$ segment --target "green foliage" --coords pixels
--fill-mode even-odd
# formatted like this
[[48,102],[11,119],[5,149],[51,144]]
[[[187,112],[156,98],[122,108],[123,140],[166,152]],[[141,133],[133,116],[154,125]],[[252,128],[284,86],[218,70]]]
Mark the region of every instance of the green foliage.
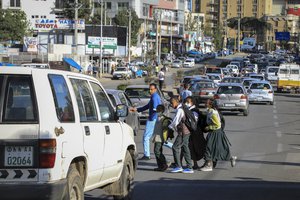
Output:
[[0,41],[6,41],[10,40],[15,41],[23,41],[23,37],[28,33],[29,22],[27,20],[26,13],[20,10],[0,9]]
[[209,24],[206,24],[204,28],[204,35],[210,37],[208,36],[213,36],[213,31],[211,27],[210,28]]
[[[264,20],[264,18],[259,18],[249,17],[245,17],[240,19],[240,27],[242,31],[245,30],[261,31],[266,30],[271,30],[272,28],[272,24],[269,23]],[[227,26],[233,29],[238,29],[238,19],[239,18],[235,17],[227,20]]]
[[[131,45],[135,46],[137,42],[138,34],[138,32],[142,23],[142,22],[138,17],[136,13],[132,8],[131,11],[132,18],[131,25]],[[115,17],[115,21],[116,25],[123,26],[129,26],[129,16],[127,10],[123,9],[121,11],[120,9],[118,13]]]
[[[90,0],[78,0],[78,3],[82,5],[78,11],[78,18],[81,19],[86,19],[84,20],[89,21],[91,13],[91,9]],[[67,18],[70,19],[74,19],[75,17],[75,13],[74,4],[75,0],[66,0],[65,4],[64,5],[63,15]]]
[[219,50],[223,48],[223,37],[222,30],[223,30],[222,26],[217,26],[219,27],[215,29],[214,33],[214,37],[213,42],[215,46],[216,50]]
[[197,31],[197,20],[194,20],[192,14],[190,13],[188,14],[187,15],[185,22],[185,30],[188,31]]

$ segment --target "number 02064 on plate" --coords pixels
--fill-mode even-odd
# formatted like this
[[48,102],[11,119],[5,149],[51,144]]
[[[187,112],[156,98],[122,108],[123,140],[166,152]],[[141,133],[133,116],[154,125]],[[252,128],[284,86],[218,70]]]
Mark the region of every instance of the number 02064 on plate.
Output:
[[6,146],[5,148],[4,165],[7,166],[22,166],[20,167],[27,166],[32,166],[33,164],[33,147],[31,146]]

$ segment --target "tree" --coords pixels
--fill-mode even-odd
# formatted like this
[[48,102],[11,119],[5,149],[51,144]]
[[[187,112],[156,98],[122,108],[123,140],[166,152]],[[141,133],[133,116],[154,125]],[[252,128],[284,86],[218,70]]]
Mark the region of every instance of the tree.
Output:
[[[138,17],[133,9],[131,9],[131,14],[132,18],[131,25],[131,43],[134,47],[135,46],[137,42],[137,38],[140,27],[142,23],[142,22]],[[115,17],[115,21],[116,25],[123,26],[129,26],[129,16],[127,10],[123,9],[118,12],[118,13]]]
[[216,50],[221,50],[223,47],[223,41],[224,43],[223,38],[224,40],[223,35],[223,30],[222,26],[218,26],[214,31],[214,37],[213,42]]
[[185,30],[188,31],[197,31],[197,20],[193,19],[193,17],[191,13],[188,13],[186,18],[185,21]]
[[29,21],[28,23],[27,18],[25,12],[20,10],[2,9],[0,9],[0,41],[23,41],[23,37],[28,33]]
[[[90,0],[78,0],[79,5],[81,5],[81,6],[78,11],[78,18],[81,19],[85,19],[85,21],[89,21],[90,19],[91,13],[91,9]],[[63,13],[64,17],[68,18],[69,19],[74,19],[75,17],[75,0],[67,0],[64,5],[64,8]]]

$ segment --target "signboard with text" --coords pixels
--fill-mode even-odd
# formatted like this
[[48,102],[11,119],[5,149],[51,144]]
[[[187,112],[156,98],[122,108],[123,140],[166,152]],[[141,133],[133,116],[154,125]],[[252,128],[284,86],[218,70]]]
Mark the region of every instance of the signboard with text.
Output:
[[282,41],[289,41],[290,39],[290,32],[275,32],[275,40]]
[[[36,19],[38,20],[33,20],[32,25],[33,23],[33,28],[34,30],[43,31],[47,31],[55,29],[75,29],[75,20],[65,19]],[[77,22],[77,26],[78,30],[84,30],[85,28],[85,20],[83,19],[79,19]]]
[[38,50],[38,41],[37,39],[39,38],[35,37],[24,37],[24,50],[28,52],[37,52]]
[[[106,37],[102,37],[102,48],[105,49],[117,49],[117,38]],[[89,36],[88,39],[88,48],[100,48],[101,37],[95,37]]]

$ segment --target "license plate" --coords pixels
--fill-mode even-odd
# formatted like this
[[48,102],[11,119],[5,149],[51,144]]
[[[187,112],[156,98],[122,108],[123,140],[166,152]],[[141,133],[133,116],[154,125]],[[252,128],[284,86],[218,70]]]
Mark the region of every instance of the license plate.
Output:
[[262,100],[264,98],[261,97],[257,97],[257,100]]
[[11,166],[33,166],[33,146],[6,146],[5,149],[4,165],[8,167]]
[[235,104],[224,104],[226,105],[224,106],[231,107],[235,106]]

